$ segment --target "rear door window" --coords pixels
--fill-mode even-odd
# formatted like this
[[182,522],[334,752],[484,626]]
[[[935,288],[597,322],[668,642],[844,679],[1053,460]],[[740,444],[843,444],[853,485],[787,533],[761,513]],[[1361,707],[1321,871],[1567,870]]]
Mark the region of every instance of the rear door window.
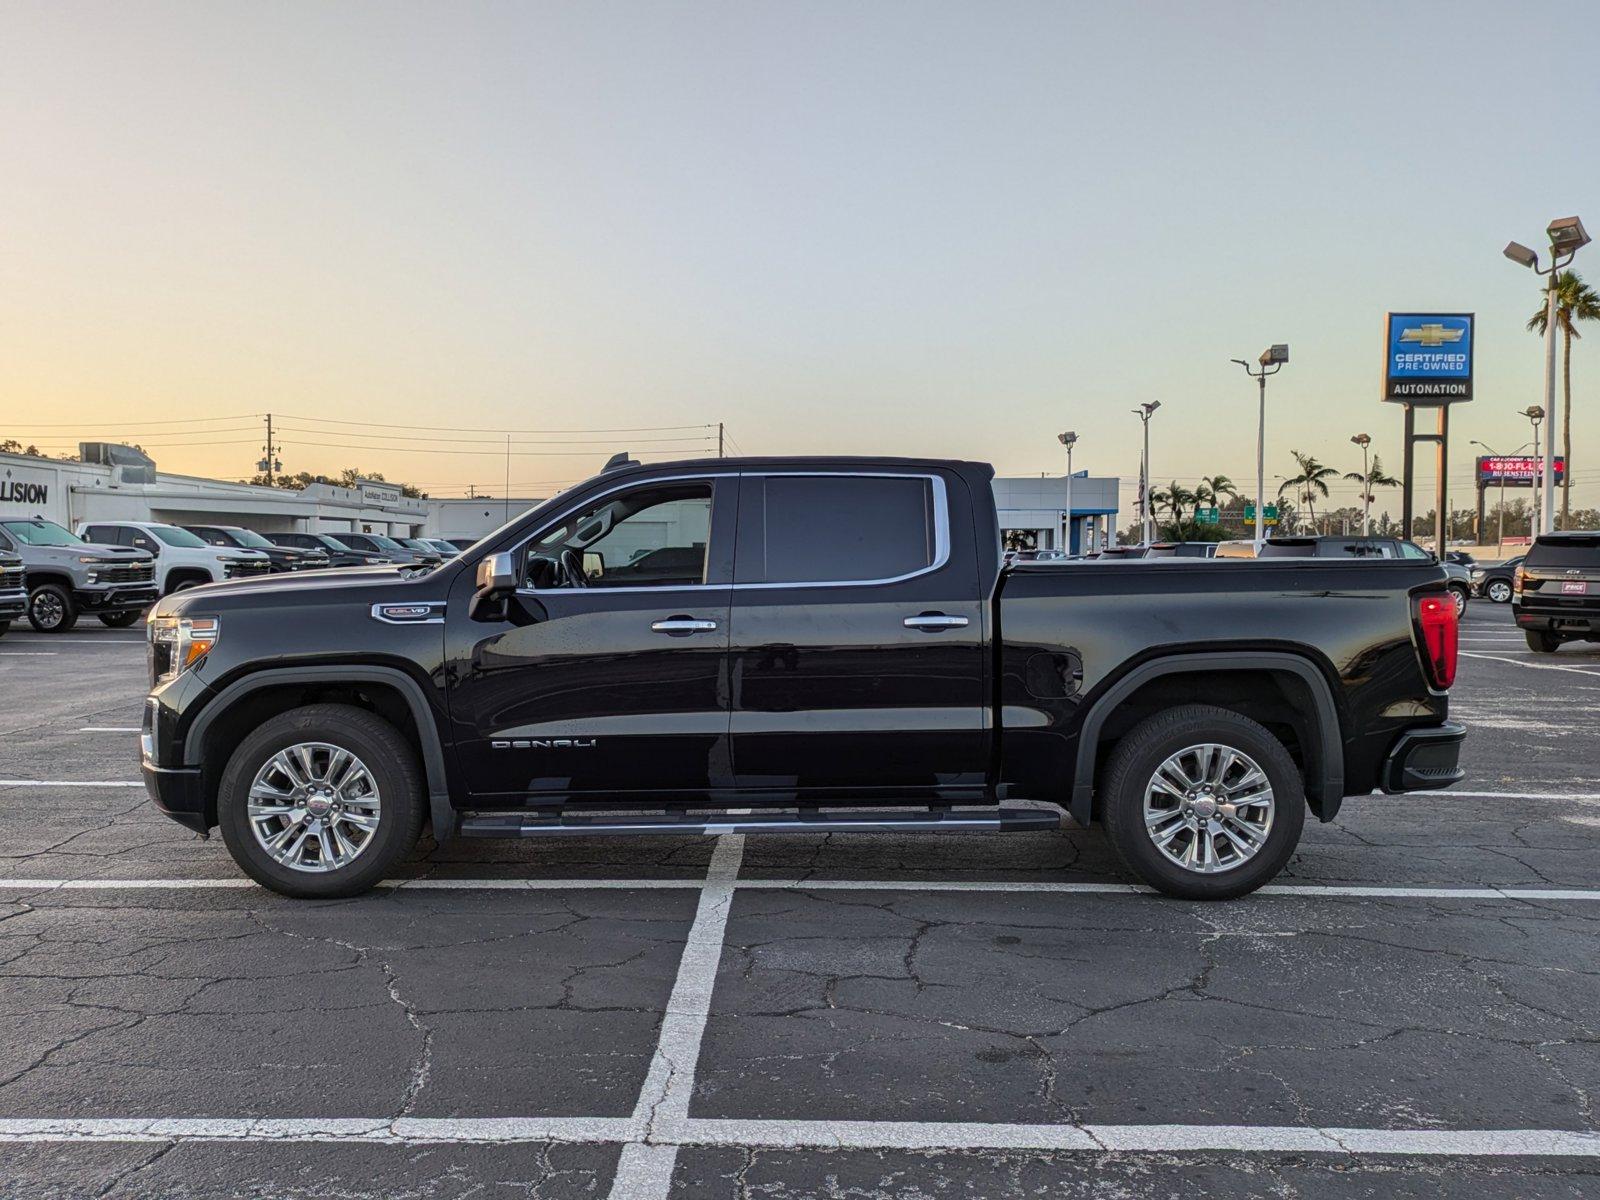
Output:
[[776,475],[761,477],[746,476],[740,502],[738,583],[837,583],[882,581],[900,578],[935,567],[942,552],[941,523],[944,519],[934,480],[924,476]]

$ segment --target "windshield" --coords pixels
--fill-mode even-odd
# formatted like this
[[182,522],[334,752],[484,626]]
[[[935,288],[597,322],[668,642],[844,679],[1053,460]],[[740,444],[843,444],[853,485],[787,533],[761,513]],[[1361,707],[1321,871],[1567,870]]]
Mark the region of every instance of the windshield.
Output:
[[178,527],[167,525],[150,525],[149,529],[157,538],[167,545],[185,548],[204,547],[208,544],[196,535]]
[[422,539],[409,538],[403,540],[403,545],[409,548],[429,553],[434,553],[437,549]]
[[383,535],[373,534],[363,535],[368,537],[373,543],[382,549],[391,551],[400,550],[406,549],[393,539]]
[[275,548],[275,544],[256,532],[243,529],[235,529],[230,531],[233,537],[238,544],[254,548]]
[[19,541],[24,544],[36,546],[81,546],[87,543],[63,527],[52,522],[37,520],[4,521],[4,528]]
[[1525,557],[1528,568],[1583,568],[1600,569],[1600,533],[1589,536],[1566,536],[1555,538],[1539,538]]

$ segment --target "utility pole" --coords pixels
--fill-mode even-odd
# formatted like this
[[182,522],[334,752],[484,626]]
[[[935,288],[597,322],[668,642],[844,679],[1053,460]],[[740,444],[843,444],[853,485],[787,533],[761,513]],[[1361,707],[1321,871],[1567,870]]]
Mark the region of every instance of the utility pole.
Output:
[[717,426],[718,430],[718,449],[717,456],[719,459],[724,457],[724,423],[719,421]]
[[274,486],[274,472],[281,469],[281,462],[277,458],[278,449],[274,440],[273,415],[269,412],[265,415],[266,437],[266,444],[264,448],[264,457],[258,464],[258,470],[264,472],[267,486]]
[[1363,452],[1363,475],[1362,479],[1363,491],[1363,513],[1360,534],[1364,537],[1371,537],[1370,516],[1370,505],[1372,498],[1370,490],[1371,484],[1371,474],[1369,460],[1370,435],[1362,433],[1351,437],[1350,441],[1360,446]]
[[1273,344],[1258,356],[1258,369],[1253,370],[1246,360],[1235,359],[1231,360],[1244,368],[1246,373],[1258,381],[1257,487],[1256,494],[1254,539],[1259,544],[1264,538],[1264,441],[1266,378],[1280,370],[1288,361],[1288,344]]

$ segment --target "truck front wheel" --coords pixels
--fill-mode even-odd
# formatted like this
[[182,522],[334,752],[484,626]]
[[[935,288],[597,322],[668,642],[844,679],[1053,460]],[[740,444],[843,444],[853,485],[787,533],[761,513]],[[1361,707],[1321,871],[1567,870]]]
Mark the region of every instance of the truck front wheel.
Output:
[[1228,709],[1191,705],[1172,708],[1146,719],[1120,740],[1109,761],[1102,801],[1103,822],[1119,858],[1140,879],[1166,894],[1194,900],[1230,899],[1253,891],[1279,874],[1297,846],[1304,823],[1305,802],[1302,778],[1286,748],[1262,725]]
[[218,794],[218,817],[224,841],[237,864],[257,882],[284,895],[305,898],[334,898],[361,894],[375,885],[413,848],[420,834],[424,810],[422,782],[415,751],[392,725],[364,709],[338,704],[317,704],[294,709],[269,719],[242,741],[224,769]]
[[98,618],[103,625],[112,628],[126,628],[131,626],[144,615],[140,609],[112,614],[99,614]]
[[34,588],[29,596],[28,617],[34,630],[43,633],[64,633],[69,631],[77,624],[78,612],[70,591],[59,584],[45,583]]

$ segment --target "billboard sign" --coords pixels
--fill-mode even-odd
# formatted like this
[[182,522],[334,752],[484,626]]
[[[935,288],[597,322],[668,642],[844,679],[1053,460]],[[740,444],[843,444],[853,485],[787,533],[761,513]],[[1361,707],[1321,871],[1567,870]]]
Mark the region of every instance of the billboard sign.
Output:
[[1437,406],[1472,399],[1474,314],[1441,314],[1388,313],[1386,321],[1386,355],[1383,400],[1421,406]]
[[[1476,477],[1479,484],[1498,484],[1532,486],[1542,475],[1543,459],[1530,456],[1479,455],[1477,459]],[[1555,483],[1559,484],[1565,479],[1565,457],[1557,455],[1552,461],[1552,469]]]

